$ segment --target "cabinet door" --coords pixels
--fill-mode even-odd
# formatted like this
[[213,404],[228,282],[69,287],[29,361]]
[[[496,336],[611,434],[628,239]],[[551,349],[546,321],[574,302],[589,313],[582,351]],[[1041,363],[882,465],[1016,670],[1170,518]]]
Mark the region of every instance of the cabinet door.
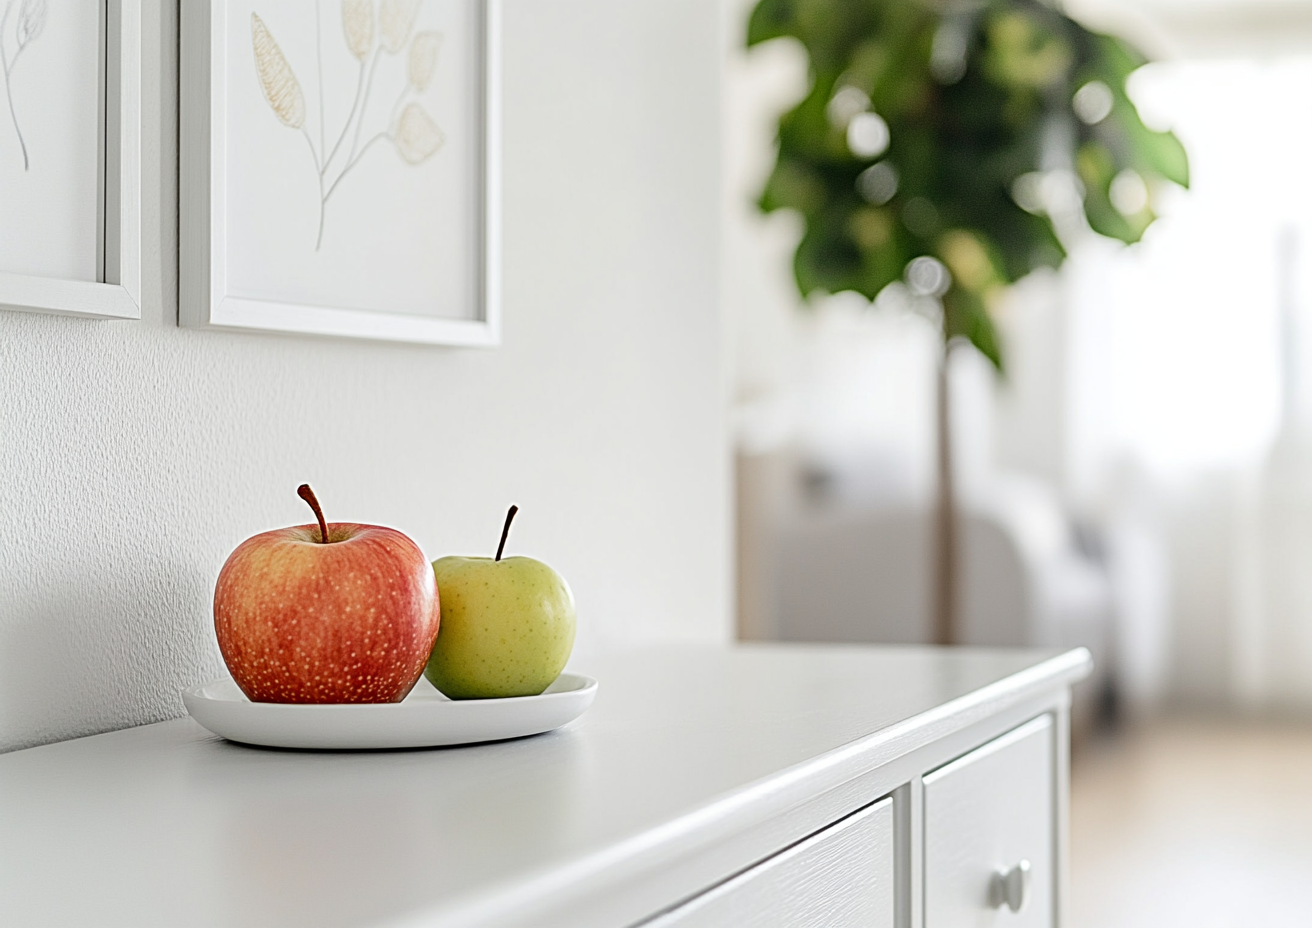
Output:
[[643,924],[648,928],[820,928],[894,928],[894,829],[892,801],[884,798],[650,922]]
[[924,777],[925,928],[1052,928],[1055,924],[1055,736],[1052,717],[1043,715]]

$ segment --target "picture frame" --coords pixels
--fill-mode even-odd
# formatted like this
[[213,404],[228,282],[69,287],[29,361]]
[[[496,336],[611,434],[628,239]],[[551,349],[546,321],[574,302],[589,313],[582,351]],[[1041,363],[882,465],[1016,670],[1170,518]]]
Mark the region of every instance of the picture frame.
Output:
[[107,0],[101,5],[102,73],[100,135],[100,178],[96,282],[0,272],[0,309],[108,319],[140,319],[141,315],[141,78],[141,8],[138,0]]
[[[305,4],[190,0],[181,7],[179,324],[185,327],[307,335],[458,346],[496,346],[500,336],[500,0],[367,0],[362,4],[312,4],[314,26],[306,28]],[[359,141],[362,123],[387,110],[371,103],[376,64],[400,68],[408,52],[387,45],[388,13],[425,8],[463,18],[468,47],[452,50],[466,65],[464,124],[461,184],[440,189],[460,190],[467,220],[442,239],[460,253],[448,260],[447,249],[431,248],[423,256],[456,268],[452,293],[434,290],[429,268],[395,292],[420,304],[398,309],[372,290],[405,275],[350,260],[329,261],[310,251],[312,219],[305,209],[306,175],[319,168],[317,251],[338,247],[345,224],[327,199],[359,161],[349,132],[358,107],[346,108],[343,96],[330,96],[333,65],[356,67],[346,50],[358,60],[357,106],[367,86],[353,136]],[[420,31],[424,20],[412,17],[410,31],[391,37],[408,41],[410,83],[387,123],[378,123],[381,145],[343,187],[356,194],[385,174],[413,184],[428,164],[430,134],[404,132],[411,107],[426,103],[414,78],[418,43],[426,36],[453,44],[443,33]],[[382,231],[356,235],[364,244],[421,241],[429,228],[411,229],[434,203],[395,195],[377,198],[376,215],[355,207],[359,225]],[[356,296],[332,303],[322,297],[330,278]],[[353,34],[347,8],[362,9],[368,21]],[[283,288],[276,271],[295,262],[294,280]],[[345,139],[344,169],[333,184],[333,164]],[[244,152],[249,144],[266,146],[259,159]],[[288,230],[275,238],[265,232],[265,224]],[[420,129],[438,126],[417,116]],[[422,196],[438,199],[430,183]]]

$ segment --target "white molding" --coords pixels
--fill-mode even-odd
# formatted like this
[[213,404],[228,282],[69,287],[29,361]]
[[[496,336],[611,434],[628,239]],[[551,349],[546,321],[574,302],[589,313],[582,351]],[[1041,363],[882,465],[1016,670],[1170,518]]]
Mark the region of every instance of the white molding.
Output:
[[482,108],[483,131],[479,309],[482,317],[476,320],[441,319],[410,314],[292,304],[236,297],[226,291],[226,88],[223,74],[226,4],[220,0],[187,0],[181,7],[179,326],[299,334],[486,348],[500,343],[501,229],[500,0],[479,0],[483,43]]
[[139,319],[141,315],[141,127],[141,0],[108,0],[104,8],[105,102],[102,200],[104,229],[100,261],[104,282],[77,281],[0,272],[0,309],[27,311],[96,318]]

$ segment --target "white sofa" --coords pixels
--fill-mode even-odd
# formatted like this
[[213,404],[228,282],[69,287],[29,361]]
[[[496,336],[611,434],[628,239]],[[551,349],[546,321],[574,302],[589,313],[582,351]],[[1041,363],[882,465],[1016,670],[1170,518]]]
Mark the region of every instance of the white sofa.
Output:
[[[1094,683],[1082,686],[1080,715],[1087,717],[1109,666],[1113,600],[1106,572],[1096,558],[1081,550],[1060,504],[1039,485],[1017,481],[994,486],[984,501],[962,507],[960,643],[968,645],[1089,647],[1099,671]],[[828,510],[821,508],[796,515],[781,528],[774,551],[774,624],[779,638],[792,641],[893,643],[927,643],[931,637],[932,512],[925,509]]]

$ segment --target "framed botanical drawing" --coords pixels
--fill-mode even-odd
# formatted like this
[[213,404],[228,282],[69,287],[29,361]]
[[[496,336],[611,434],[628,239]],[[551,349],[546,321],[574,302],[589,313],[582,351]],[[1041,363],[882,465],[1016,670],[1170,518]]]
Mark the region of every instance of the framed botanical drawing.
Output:
[[140,0],[0,0],[0,309],[128,319],[140,318]]
[[459,345],[497,344],[499,299],[498,0],[189,0],[182,5],[180,321],[182,325]]

